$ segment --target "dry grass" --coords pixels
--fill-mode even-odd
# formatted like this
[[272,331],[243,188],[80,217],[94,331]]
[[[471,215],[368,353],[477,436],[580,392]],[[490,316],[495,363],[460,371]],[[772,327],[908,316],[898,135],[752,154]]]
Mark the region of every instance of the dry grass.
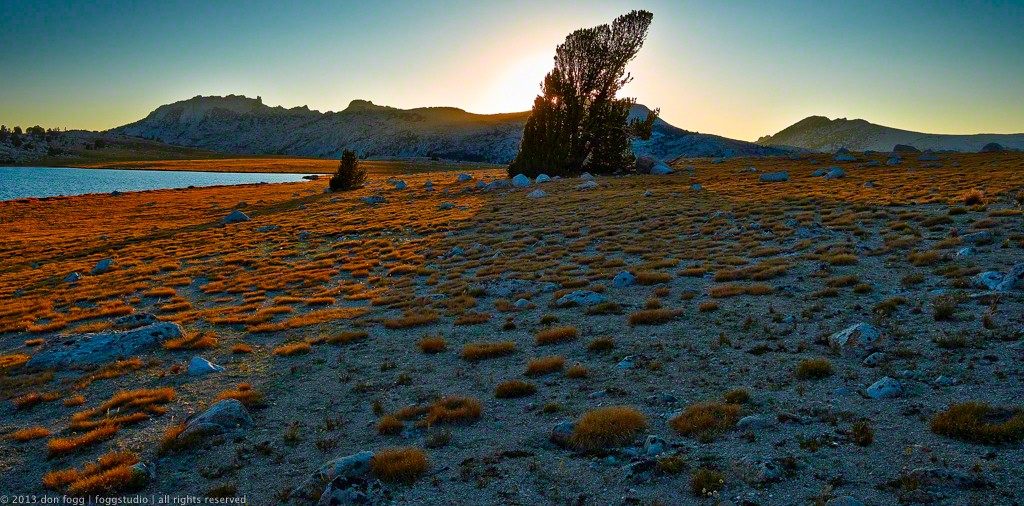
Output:
[[997,408],[985,403],[972,401],[952,405],[945,411],[936,415],[929,426],[934,433],[965,441],[988,444],[997,444],[1021,441],[1024,437],[1024,410],[1017,408]]
[[401,318],[384,320],[384,326],[389,329],[400,329],[430,324],[441,318],[437,312],[430,309],[423,309],[414,311],[406,311]]
[[212,401],[215,402],[225,399],[235,399],[239,401],[244,405],[248,407],[260,405],[263,401],[263,394],[253,389],[251,385],[247,383],[241,383],[233,390],[226,390],[222,392]]
[[450,424],[469,423],[475,421],[480,417],[482,410],[480,402],[473,398],[457,396],[452,396],[441,399],[433,405],[427,415],[426,421],[428,426],[440,424]]
[[578,336],[578,329],[573,326],[565,326],[561,327],[555,327],[543,330],[535,336],[535,341],[538,346],[551,345],[563,343],[575,340]]
[[501,342],[478,342],[465,345],[461,353],[461,357],[466,360],[475,361],[500,357],[510,355],[516,351],[516,346],[514,342],[510,341],[503,341]]
[[443,337],[437,336],[432,337],[425,337],[419,341],[417,344],[421,352],[427,354],[435,354],[440,353],[446,350],[446,341]]
[[294,343],[296,344],[285,345],[278,347],[273,350],[273,355],[282,356],[291,356],[310,353],[311,349],[311,345],[307,342]]
[[646,429],[648,425],[646,417],[636,409],[628,406],[609,406],[595,409],[584,413],[575,426],[571,439],[571,444],[577,449],[590,451],[608,447],[620,446],[632,442],[642,430]]
[[64,492],[74,496],[103,495],[109,495],[132,491],[143,486],[144,479],[135,475],[132,466],[140,461],[135,454],[128,452],[115,452],[104,455],[94,464],[87,464],[83,470],[69,469],[50,472],[45,475],[42,480],[44,486],[49,489]]
[[565,356],[546,356],[533,359],[528,364],[525,373],[528,376],[538,376],[548,374],[562,370],[565,362]]
[[611,351],[614,347],[614,339],[607,337],[602,337],[592,340],[588,345],[588,350],[594,352],[606,352]]
[[51,431],[43,427],[36,426],[30,428],[22,429],[11,433],[8,437],[16,441],[23,442],[50,436]]
[[536,392],[536,387],[530,383],[518,380],[512,380],[501,383],[497,386],[494,394],[496,398],[517,398],[531,395]]
[[734,427],[738,421],[741,410],[740,406],[735,404],[716,402],[708,402],[689,406],[681,413],[670,420],[669,424],[675,431],[684,436],[694,437],[702,441],[711,441],[726,431]]
[[404,422],[397,417],[392,415],[386,415],[377,423],[377,430],[378,434],[385,435],[392,435],[401,433],[404,428]]
[[54,438],[49,441],[47,447],[51,455],[59,455],[75,451],[112,438],[119,428],[118,426],[110,423],[99,426],[77,436],[62,438]]
[[722,473],[706,467],[702,467],[695,472],[691,478],[690,487],[693,494],[700,497],[712,497],[718,494],[724,483],[724,476]]
[[343,332],[326,337],[325,341],[330,344],[348,344],[359,340],[366,339],[369,335],[367,331],[343,331]]
[[816,359],[807,359],[802,361],[797,367],[795,371],[796,377],[800,379],[822,379],[833,375],[833,368],[829,360],[822,358]]
[[642,285],[652,285],[670,282],[674,276],[666,273],[656,272],[648,272],[642,271],[636,273],[636,283]]
[[248,354],[253,352],[253,348],[251,346],[244,344],[236,344],[232,346],[231,351],[232,354]]
[[164,348],[170,350],[183,350],[188,349],[192,350],[205,349],[211,349],[216,347],[219,341],[215,334],[207,332],[192,335],[166,341],[163,345]]
[[636,326],[639,325],[659,325],[667,323],[675,319],[682,312],[678,310],[668,309],[648,309],[635,312],[629,315],[628,321],[630,325]]
[[566,371],[566,377],[573,379],[578,379],[585,378],[589,376],[589,368],[580,364],[581,363],[576,363],[568,368]]
[[383,481],[390,482],[411,483],[426,472],[429,467],[429,462],[426,454],[423,450],[411,447],[403,448],[386,448],[376,452],[370,462],[370,469],[372,474]]
[[154,415],[160,415],[166,412],[166,408],[159,406],[173,401],[176,397],[174,389],[170,387],[153,389],[143,389],[131,391],[123,391],[116,394],[109,400],[90,410],[77,413],[72,416],[70,427],[73,430],[89,430],[109,426],[118,427],[143,421]]

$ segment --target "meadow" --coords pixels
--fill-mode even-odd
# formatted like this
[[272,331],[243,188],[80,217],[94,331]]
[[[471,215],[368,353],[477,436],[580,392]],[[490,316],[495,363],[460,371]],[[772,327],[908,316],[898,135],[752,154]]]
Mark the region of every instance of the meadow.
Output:
[[[846,495],[867,503],[1010,503],[1024,500],[1019,464],[1024,457],[1024,403],[1020,402],[1024,291],[980,288],[977,275],[1024,263],[1024,156],[1019,153],[942,154],[927,163],[910,156],[890,167],[887,154],[857,154],[857,162],[836,162],[826,154],[789,157],[675,160],[670,176],[598,177],[595,188],[579,189],[579,178],[489,191],[475,185],[507,177],[498,167],[373,165],[366,189],[325,194],[326,181],[0,201],[0,467],[7,493],[123,494],[133,492],[247,497],[251,504],[308,503],[343,486],[321,466],[338,458],[373,452],[355,487],[376,499],[393,502],[467,504],[677,504],[681,503],[818,504]],[[181,326],[185,335],[107,363],[40,368],[27,365],[33,357],[114,328],[116,318],[145,314]],[[188,422],[224,398],[239,401],[252,424],[217,433],[191,432]],[[156,169],[287,171],[310,160],[145,162]],[[188,365],[196,355],[225,370],[192,376]],[[847,340],[835,334],[862,322],[879,331],[877,340],[861,328]],[[847,174],[836,180],[811,175],[835,165]],[[760,174],[787,171],[787,182],[760,182]],[[233,209],[247,214],[249,222],[221,223]],[[114,260],[107,272],[91,273],[104,258]],[[371,205],[359,199],[380,194],[387,202]],[[461,183],[454,169],[474,178]]]

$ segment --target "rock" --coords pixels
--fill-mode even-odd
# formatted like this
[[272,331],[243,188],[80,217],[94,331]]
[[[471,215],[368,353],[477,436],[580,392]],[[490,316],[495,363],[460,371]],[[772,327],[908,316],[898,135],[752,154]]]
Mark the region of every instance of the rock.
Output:
[[993,240],[993,236],[990,232],[986,231],[977,232],[963,235],[961,237],[962,241],[975,244],[980,243],[988,243]]
[[90,272],[91,274],[96,275],[105,273],[109,271],[114,263],[114,258],[107,258],[99,261],[97,263]]
[[829,342],[832,347],[839,349],[848,355],[861,356],[867,355],[874,347],[878,345],[883,336],[881,329],[870,324],[866,323],[860,323],[833,334],[829,338]]
[[930,154],[925,154],[920,156],[919,157],[918,155],[917,160],[923,162],[928,162],[939,161],[940,157]]
[[754,167],[748,167],[748,168],[737,171],[739,173],[756,173],[759,171]]
[[887,160],[886,164],[890,166],[892,166],[897,165],[901,163],[901,159],[897,157],[891,157]]
[[743,458],[741,461],[741,466],[745,471],[743,477],[744,481],[751,484],[764,484],[772,482],[781,481],[783,474],[783,469],[781,465],[777,460],[772,459]]
[[370,195],[372,196],[364,197],[360,198],[360,200],[369,205],[373,205],[377,204],[386,203],[387,199],[379,195]]
[[243,428],[251,427],[254,423],[244,405],[236,399],[229,398],[216,402],[200,414],[187,421],[186,427],[176,438],[183,439],[193,435],[219,434]]
[[892,150],[894,152],[920,152],[920,150],[915,147],[910,145],[896,144]]
[[457,182],[465,182],[472,181],[473,177],[468,174],[462,173],[457,178]]
[[441,257],[444,258],[451,258],[457,256],[464,256],[464,250],[456,245]]
[[812,172],[811,176],[814,177],[820,177],[825,175],[829,172],[828,171],[827,169],[819,169]]
[[583,306],[592,306],[607,301],[607,298],[603,295],[592,291],[584,290],[579,290],[568,294],[560,298],[556,302],[556,306],[564,306],[573,304]]
[[452,209],[456,207],[453,203],[444,202],[440,204],[439,209],[444,210],[448,210]]
[[226,224],[230,224],[249,221],[250,219],[246,214],[241,211],[236,209],[234,210],[221,220],[221,223]]
[[520,298],[514,303],[514,307],[522,309],[528,308],[532,305],[531,304],[529,300]]
[[866,504],[850,496],[846,495],[847,496],[839,496],[828,500],[825,504],[825,506],[864,506]]
[[903,389],[900,383],[896,380],[887,376],[869,386],[866,392],[868,396],[873,399],[883,399],[900,397],[903,393]]
[[367,477],[348,478],[344,477],[338,477],[327,484],[316,505],[321,506],[363,505],[374,504],[380,504],[384,493],[383,483],[379,480],[372,480]]
[[836,161],[843,162],[853,162],[857,161],[857,158],[851,155],[847,154],[842,154],[834,157],[835,162]]
[[579,177],[581,180],[588,181],[593,181],[595,180],[594,176],[587,172],[585,172]]
[[1002,272],[989,271],[988,271],[977,274],[972,278],[971,285],[977,288],[981,288],[989,290],[996,290],[1002,281],[1004,276]]
[[566,448],[571,445],[572,436],[575,428],[575,422],[571,421],[563,421],[556,425],[552,430],[549,437],[550,441],[561,447]]
[[112,331],[89,334],[69,335],[49,346],[28,361],[26,367],[34,367],[43,368],[106,364],[120,358],[137,355],[146,350],[160,346],[165,341],[185,336],[183,330],[177,323],[162,322],[132,330],[120,332]]
[[845,171],[837,167],[834,167],[823,177],[827,180],[835,179],[844,178],[846,175]]
[[424,186],[429,189],[432,189],[434,185],[431,180],[427,180],[426,182],[425,180]]
[[592,181],[586,181],[588,182],[576,186],[577,189],[583,190],[590,189],[598,187],[597,183],[591,180]]
[[939,375],[933,382],[936,386],[949,386],[954,385],[958,382],[955,378],[951,378],[943,375]]
[[622,288],[630,286],[635,284],[637,278],[634,275],[627,271],[622,271],[615,276],[612,281],[613,286],[618,288]]
[[873,188],[876,186],[874,182],[872,181],[868,181],[863,184],[863,187],[868,188]]
[[79,281],[82,279],[82,275],[78,272],[72,272],[64,278],[64,282],[67,283],[74,283]]
[[884,363],[887,358],[886,354],[881,352],[875,352],[866,357],[862,364],[868,367],[875,367]]
[[850,150],[844,147],[840,147],[834,154],[838,156],[839,155],[846,154],[850,153]]
[[650,174],[652,168],[659,164],[663,164],[664,163],[652,156],[648,155],[641,155],[635,159],[635,171],[640,174]]
[[789,181],[789,177],[787,172],[776,172],[778,173],[763,174],[758,178],[762,182],[782,182]]
[[269,225],[258,228],[256,231],[258,233],[266,233],[276,231],[280,229],[280,226],[276,225]]
[[974,247],[966,247],[957,251],[956,256],[959,257],[971,256],[977,253],[977,249]]
[[536,199],[537,198],[543,198],[548,196],[548,194],[542,190],[538,189],[537,189],[528,194],[527,197]]
[[617,368],[622,369],[629,369],[634,367],[634,360],[635,360],[634,356],[630,355],[625,357],[617,364]]
[[488,295],[505,298],[511,297],[518,294],[541,292],[550,292],[556,290],[559,285],[549,282],[540,282],[518,279],[500,279],[496,280],[489,280],[477,286],[483,289]]
[[765,429],[773,427],[778,423],[776,418],[762,415],[751,415],[741,418],[737,423],[737,428],[746,431],[753,431]]
[[109,195],[113,197],[119,197],[124,195],[124,193],[116,190],[113,190]]
[[[355,454],[330,461],[324,464],[304,482],[291,492],[291,498],[298,499],[312,500],[327,491],[326,487],[337,480],[354,480],[366,477],[370,470],[370,463],[374,454],[369,451],[362,451]],[[335,486],[335,490],[343,488]],[[336,495],[332,491],[330,495]]]
[[668,175],[673,174],[676,172],[667,165],[663,163],[659,163],[652,168],[649,174],[654,175]]
[[663,454],[671,448],[667,441],[656,435],[648,435],[645,440],[643,447],[643,453],[648,456],[653,457]]
[[404,181],[401,180],[394,183],[394,189],[397,190],[404,190],[408,188],[408,184]]
[[936,468],[916,468],[909,473],[908,477],[925,489],[946,488],[961,489],[982,488],[990,485],[990,481],[981,476],[971,476],[951,469],[934,467]]
[[700,184],[694,184],[690,186],[690,189],[693,190],[698,191],[703,189],[702,185]]
[[725,159],[725,158],[720,157],[712,160],[711,163],[716,164],[724,163]]
[[550,182],[551,181],[551,177],[545,174],[540,174],[535,178],[535,183],[541,184],[540,183]]
[[1014,289],[1024,289],[1024,263],[1022,263],[1014,266],[1002,279],[995,289],[999,291],[1008,291]]
[[690,165],[686,165],[688,166],[684,166],[683,170],[689,172],[695,172],[695,167]]
[[653,195],[653,192],[649,190],[646,190],[643,194],[644,197],[649,197]]
[[187,374],[195,376],[224,371],[224,367],[212,363],[200,357],[196,356],[191,359],[188,367]]
[[508,189],[512,187],[512,183],[506,180],[500,179],[491,182],[486,185],[486,190]]
[[981,148],[980,152],[984,153],[997,152],[1001,152],[1006,150],[1002,145],[992,142],[987,144]]
[[531,185],[531,182],[529,178],[523,174],[519,174],[512,178],[512,186],[519,188],[522,187],[527,187]]
[[122,316],[115,319],[112,323],[112,328],[116,330],[130,330],[159,323],[159,320],[153,315],[149,313],[134,313],[128,315]]

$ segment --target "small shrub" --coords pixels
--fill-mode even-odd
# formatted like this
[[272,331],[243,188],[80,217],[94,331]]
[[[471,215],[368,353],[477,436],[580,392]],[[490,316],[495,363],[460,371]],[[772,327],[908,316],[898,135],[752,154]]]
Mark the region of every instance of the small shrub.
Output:
[[248,407],[262,405],[263,397],[261,393],[252,389],[251,385],[247,383],[242,383],[237,386],[235,390],[227,390],[220,393],[214,402],[225,399],[235,399],[239,401],[244,405]]
[[77,450],[94,444],[112,438],[119,428],[117,425],[108,423],[89,430],[80,435],[64,438],[54,438],[49,441],[47,447],[51,455],[59,455]]
[[614,302],[606,301],[590,307],[586,311],[586,315],[596,315],[621,314],[621,307]]
[[387,448],[377,451],[370,461],[370,469],[372,474],[383,481],[390,482],[412,483],[419,477],[425,473],[429,466],[427,455],[423,450],[412,447],[404,448]]
[[388,319],[384,321],[384,326],[389,329],[401,329],[415,326],[426,325],[434,322],[439,319],[439,315],[436,311],[429,309],[420,309],[422,310],[408,311],[404,312],[403,317],[395,319]]
[[842,266],[855,265],[859,262],[857,256],[852,254],[835,254],[826,256],[823,260],[834,266]]
[[816,359],[807,359],[802,361],[797,367],[795,373],[796,377],[800,379],[822,379],[832,375],[834,371],[831,364],[827,359],[821,358]]
[[658,325],[667,323],[675,319],[680,312],[678,310],[664,309],[649,309],[647,310],[641,310],[630,314],[628,321],[630,325],[634,326],[639,325]]
[[853,424],[851,432],[851,440],[858,446],[869,446],[873,441],[874,435],[874,431],[868,421],[860,421]]
[[614,340],[609,337],[602,337],[592,340],[588,345],[588,350],[594,352],[606,352],[611,351],[614,347]]
[[970,206],[984,204],[985,200],[985,195],[983,191],[975,189],[966,191],[964,194],[962,194],[959,200],[965,205]]
[[538,333],[535,339],[538,346],[558,344],[574,340],[578,337],[578,331],[576,327],[570,326],[563,326],[546,329]]
[[245,354],[252,353],[254,349],[250,346],[245,344],[235,344],[231,349],[231,354]]
[[282,356],[291,356],[309,353],[311,350],[310,344],[306,342],[302,342],[289,345],[284,345],[273,350],[273,355]]
[[935,251],[927,251],[923,252],[913,252],[909,254],[907,258],[913,266],[927,266],[936,263],[941,257],[940,253]]
[[585,378],[589,376],[589,368],[578,363],[574,364],[575,365],[569,367],[566,371],[566,377],[573,379],[578,379]]
[[937,434],[965,441],[988,444],[996,444],[1021,441],[1024,437],[1024,410],[1017,408],[995,408],[986,403],[972,401],[953,405],[945,411],[936,415],[930,425],[931,430]]
[[548,374],[562,370],[565,362],[565,356],[547,356],[534,359],[529,362],[525,374],[529,376],[538,376]]
[[642,272],[636,272],[637,284],[642,285],[652,285],[670,282],[673,276],[667,273],[653,272]]
[[514,342],[510,341],[505,341],[501,342],[483,342],[471,343],[464,346],[461,355],[463,359],[471,361],[476,361],[504,356],[511,354],[516,351],[516,346]]
[[21,442],[48,437],[51,433],[49,430],[43,427],[37,426],[32,428],[22,429],[14,432],[9,435],[10,438],[15,440]]
[[669,421],[669,425],[677,432],[683,436],[694,437],[702,441],[710,441],[726,431],[734,427],[738,421],[741,409],[738,405],[718,402],[706,402],[692,405]]
[[401,433],[404,427],[404,422],[393,415],[386,415],[378,422],[377,427],[378,434],[385,435],[392,435]]
[[326,337],[326,342],[330,344],[348,344],[368,337],[368,331],[344,331],[340,333]]
[[446,350],[446,341],[443,337],[437,336],[435,337],[425,337],[418,342],[418,346],[422,353],[429,354],[433,354],[440,353]]
[[699,308],[698,308],[700,312],[711,312],[719,310],[719,303],[714,301],[711,301],[700,304]]
[[704,467],[702,467],[695,472],[691,479],[691,491],[696,495],[702,497],[710,497],[715,495],[720,491],[724,481],[724,475],[720,472]]
[[746,390],[742,389],[737,389],[726,393],[723,397],[726,403],[733,404],[745,404],[749,402],[751,398],[750,394]]
[[596,450],[602,448],[620,446],[634,440],[639,432],[647,427],[647,420],[645,416],[634,408],[627,406],[609,406],[595,409],[587,412],[580,418],[575,427],[571,440],[572,445],[581,450]]
[[956,308],[956,301],[948,296],[934,301],[933,310],[933,317],[935,321],[946,321],[954,319]]
[[516,380],[512,380],[501,383],[497,386],[494,394],[496,398],[517,398],[531,395],[536,392],[536,387],[532,384],[527,382]]
[[482,410],[481,404],[477,400],[466,397],[453,396],[441,399],[433,405],[427,415],[427,424],[431,426],[437,424],[468,423],[474,421],[479,418]]

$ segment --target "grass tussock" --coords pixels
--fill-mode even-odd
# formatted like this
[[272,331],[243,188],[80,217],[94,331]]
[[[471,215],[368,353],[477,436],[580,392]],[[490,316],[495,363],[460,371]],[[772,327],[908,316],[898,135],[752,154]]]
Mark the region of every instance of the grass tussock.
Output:
[[51,433],[49,429],[39,426],[23,429],[13,432],[8,436],[9,438],[19,442],[23,442],[48,437]]
[[263,394],[253,389],[249,383],[241,383],[232,390],[226,390],[222,392],[212,401],[215,402],[226,399],[235,399],[239,401],[244,405],[248,407],[257,406],[263,403]]
[[642,325],[659,325],[667,323],[673,320],[681,313],[679,310],[667,309],[647,309],[634,312],[630,314],[628,320],[629,324],[633,326]]
[[379,435],[393,435],[401,433],[404,428],[404,421],[393,415],[385,415],[378,423],[376,429]]
[[480,402],[472,398],[460,396],[452,396],[441,399],[435,403],[427,414],[426,422],[428,426],[440,424],[455,424],[470,423],[480,418],[482,410]]
[[811,379],[813,380],[826,378],[833,374],[833,368],[831,363],[825,358],[819,358],[815,359],[807,359],[802,361],[797,367],[795,371],[796,377],[800,379]]
[[573,326],[565,326],[561,327],[555,327],[543,330],[537,334],[535,338],[536,344],[540,346],[557,344],[575,340],[578,336],[578,329]]
[[993,407],[986,403],[972,401],[952,405],[945,411],[936,415],[929,426],[934,433],[960,440],[986,444],[996,444],[1018,442],[1024,439],[1024,411],[1020,408],[1005,408]]
[[128,452],[113,452],[100,457],[96,463],[87,464],[83,469],[68,469],[55,471],[45,474],[42,480],[44,486],[49,489],[66,493],[74,496],[107,495],[133,491],[141,487],[145,479],[136,475],[131,467],[140,461],[135,454]]
[[400,329],[418,326],[427,325],[438,320],[440,316],[437,312],[431,309],[422,309],[413,311],[406,311],[401,318],[384,320],[384,326],[389,329]]
[[591,451],[603,448],[620,446],[629,443],[635,439],[638,434],[648,426],[647,418],[636,409],[628,406],[609,406],[595,409],[584,413],[575,426],[570,442],[575,447],[580,450]]
[[326,337],[325,340],[328,344],[346,344],[365,339],[369,336],[368,331],[343,331],[343,332]]
[[611,351],[614,347],[614,339],[610,337],[601,337],[593,340],[588,344],[587,351],[602,353]]
[[528,364],[525,373],[528,376],[539,376],[560,371],[564,368],[565,356],[546,356],[533,359]]
[[461,353],[462,358],[469,361],[476,361],[500,357],[510,355],[516,351],[516,346],[514,342],[510,341],[503,341],[501,342],[478,342],[465,345]]
[[497,386],[494,394],[496,398],[503,399],[524,397],[534,394],[536,391],[536,387],[531,383],[518,380],[511,380],[502,383]]
[[419,341],[417,344],[421,352],[425,354],[435,354],[440,353],[446,350],[446,341],[443,337],[437,336],[425,337]]
[[188,350],[211,349],[216,347],[219,341],[215,334],[208,332],[203,332],[188,336],[169,340],[163,343],[163,347],[168,350]]
[[706,467],[702,467],[695,472],[691,478],[690,487],[693,494],[700,497],[713,497],[717,495],[724,484],[724,475],[720,472]]
[[47,443],[47,448],[51,456],[61,455],[75,451],[112,438],[119,428],[118,426],[111,423],[107,423],[76,436],[57,438],[52,439]]
[[278,347],[273,350],[273,355],[282,356],[291,356],[305,354],[309,353],[311,350],[311,345],[307,342],[294,343],[296,344],[285,345]]
[[419,448],[411,447],[403,448],[387,448],[377,451],[370,461],[370,470],[374,476],[386,482],[411,483],[424,474],[429,467],[429,461],[425,452]]
[[669,421],[669,425],[678,433],[684,436],[697,438],[702,441],[710,441],[735,426],[738,421],[741,410],[740,406],[735,404],[718,402],[706,402],[692,405]]
[[73,430],[90,430],[109,425],[116,427],[137,423],[146,419],[153,415],[160,415],[166,412],[166,408],[160,406],[174,400],[176,396],[174,389],[169,387],[154,389],[143,389],[131,391],[123,391],[116,394],[109,400],[90,410],[77,413],[72,416],[70,427]]

